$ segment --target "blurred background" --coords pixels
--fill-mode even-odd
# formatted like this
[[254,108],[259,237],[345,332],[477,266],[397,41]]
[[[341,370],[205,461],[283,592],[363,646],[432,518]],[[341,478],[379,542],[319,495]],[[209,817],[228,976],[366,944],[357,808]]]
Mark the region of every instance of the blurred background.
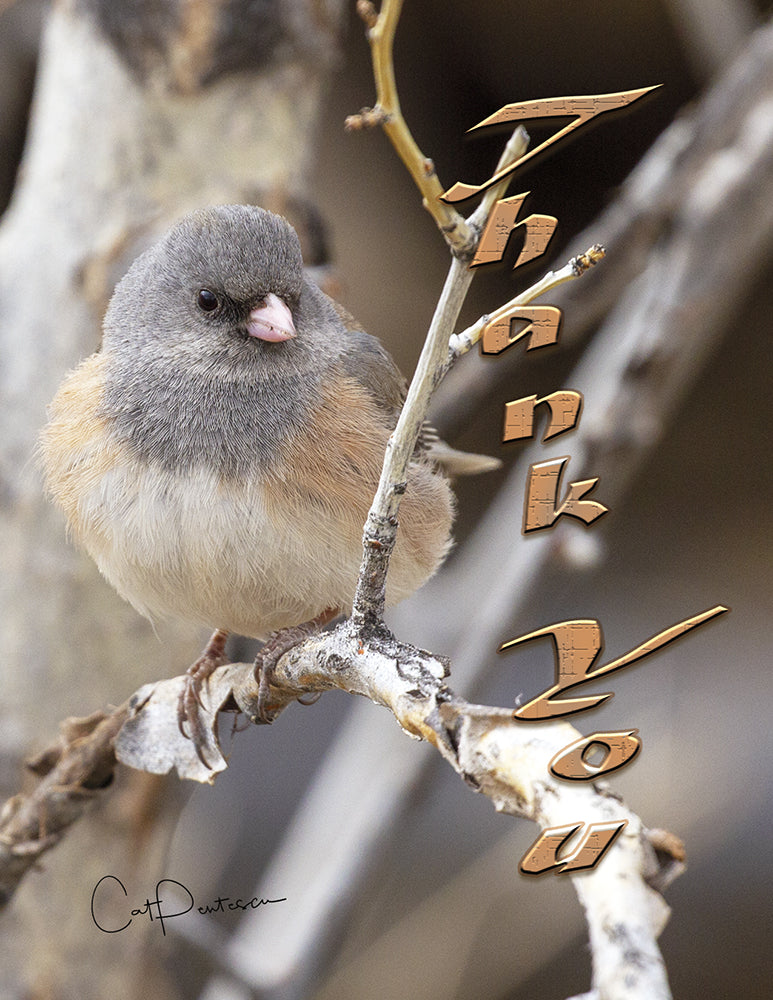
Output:
[[[458,484],[457,547],[439,576],[390,618],[399,636],[452,658],[451,687],[481,703],[508,707],[552,683],[553,665],[547,646],[498,657],[499,643],[566,618],[599,618],[608,659],[718,603],[732,612],[613,678],[614,698],[601,709],[573,720],[582,733],[638,727],[643,753],[609,782],[648,826],[672,830],[686,841],[687,870],[665,893],[673,915],[660,940],[674,996],[692,998],[770,996],[771,772],[771,561],[773,554],[770,453],[771,231],[763,212],[739,229],[720,222],[707,243],[674,204],[715,178],[714,202],[732,187],[720,153],[735,150],[751,191],[771,192],[771,160],[753,150],[773,121],[773,49],[749,40],[771,15],[770,2],[673,0],[560,5],[426,0],[405,5],[396,42],[396,73],[403,111],[422,151],[433,158],[443,186],[488,178],[499,154],[503,134],[464,134],[503,104],[549,96],[598,94],[662,84],[659,90],[624,113],[606,116],[517,175],[509,193],[531,190],[528,209],[558,217],[559,227],[545,257],[513,274],[514,248],[502,264],[480,269],[461,318],[464,326],[597,240],[609,244],[609,260],[553,301],[566,312],[558,346],[527,354],[517,347],[496,358],[466,357],[437,396],[437,427],[454,445],[500,456],[502,471]],[[191,789],[169,834],[161,871],[190,887],[198,903],[226,895],[288,899],[237,920],[232,914],[176,923],[163,940],[162,965],[177,994],[185,997],[486,998],[549,1000],[590,989],[590,958],[582,914],[570,882],[557,878],[526,879],[516,864],[537,834],[532,824],[497,814],[423,745],[410,742],[380,708],[331,692],[312,708],[289,709],[272,728],[252,727],[234,737],[230,767],[213,786]],[[380,131],[346,133],[343,118],[375,100],[363,24],[346,8],[337,58],[321,100],[308,193],[323,221],[330,288],[369,331],[381,338],[406,374],[412,371],[447,269],[448,253],[405,172]],[[0,11],[1,182],[9,198],[26,127],[43,5],[20,0]],[[611,511],[593,527],[519,538],[527,463],[569,454],[571,475],[601,475],[596,495]],[[562,388],[583,389],[586,406],[578,431],[547,445],[500,444],[504,402]],[[615,396],[620,428],[579,437],[614,379],[594,357],[611,358],[626,327],[660,328],[664,301],[670,308],[665,350],[627,356],[626,378],[643,356],[647,371]],[[683,337],[669,282],[681,260],[696,275],[721,275],[684,304],[684,328],[706,326],[705,342]],[[69,902],[83,962],[96,935],[88,910],[91,883]],[[675,119],[682,124],[632,185],[625,181]],[[722,93],[744,92],[737,116],[722,112]],[[139,867],[133,880],[139,904],[152,889]],[[104,698],[118,704],[134,688],[117,684]],[[84,715],[104,704],[98,700],[57,711]],[[747,113],[758,131],[732,132]],[[44,875],[56,883],[56,851]],[[121,934],[126,960],[137,946]],[[681,140],[693,150],[669,158]],[[530,127],[533,143],[548,130]],[[646,191],[659,197],[648,211]]]

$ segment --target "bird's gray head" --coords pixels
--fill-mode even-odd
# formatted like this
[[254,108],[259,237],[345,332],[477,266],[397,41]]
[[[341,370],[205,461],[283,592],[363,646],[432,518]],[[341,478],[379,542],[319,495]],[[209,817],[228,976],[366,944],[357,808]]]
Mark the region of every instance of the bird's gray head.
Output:
[[146,347],[170,356],[212,354],[243,358],[294,339],[296,333],[291,315],[298,303],[303,283],[303,264],[298,236],[289,224],[279,216],[255,206],[226,205],[199,210],[183,218],[161,240],[136,260],[116,289],[104,321],[105,347],[141,351]]
[[116,289],[104,322],[105,389],[102,412],[118,435],[131,442],[137,452],[170,468],[186,468],[199,462],[228,475],[275,460],[281,440],[305,423],[307,409],[315,405],[325,366],[333,364],[341,348],[329,343],[334,310],[322,293],[304,279],[300,244],[292,227],[282,218],[255,206],[220,206],[191,213],[135,261]]

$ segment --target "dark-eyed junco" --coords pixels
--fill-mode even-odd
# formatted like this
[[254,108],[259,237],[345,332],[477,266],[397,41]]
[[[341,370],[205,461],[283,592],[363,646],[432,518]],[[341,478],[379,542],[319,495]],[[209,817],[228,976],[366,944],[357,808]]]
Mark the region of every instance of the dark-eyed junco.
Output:
[[[285,219],[254,206],[224,206],[193,212],[136,260],[117,287],[105,317],[103,347],[68,374],[53,401],[40,448],[49,492],[65,511],[71,530],[119,593],[151,620],[169,616],[219,630],[195,668],[180,714],[195,734],[195,701],[200,680],[221,660],[227,631],[277,642],[276,632],[304,623],[320,624],[351,609],[362,552],[362,529],[377,485],[385,448],[404,396],[404,380],[385,349],[304,275],[299,239]],[[439,566],[449,547],[453,502],[448,482],[426,450],[417,450],[400,510],[400,529],[388,576],[387,601],[391,605],[418,589]]]

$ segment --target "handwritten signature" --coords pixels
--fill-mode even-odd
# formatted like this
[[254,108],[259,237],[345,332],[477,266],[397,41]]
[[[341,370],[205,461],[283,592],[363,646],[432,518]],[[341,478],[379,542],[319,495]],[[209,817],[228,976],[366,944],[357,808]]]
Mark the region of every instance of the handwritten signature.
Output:
[[[161,879],[156,883],[154,899],[147,898],[141,906],[130,909],[130,918],[121,926],[105,926],[104,910],[113,900],[118,886],[124,897],[128,898],[127,890],[119,878],[113,875],[105,875],[95,885],[91,898],[91,911],[92,919],[97,928],[106,933],[118,933],[127,929],[136,917],[147,916],[150,921],[158,921],[162,932],[166,934],[165,921],[181,916],[191,911],[196,904],[193,895],[185,885],[173,879]],[[275,903],[286,901],[286,897],[271,899],[256,897],[248,899],[219,896],[209,904],[196,907],[198,913],[205,915],[239,910],[244,911]],[[171,887],[175,887],[180,891],[169,893]],[[98,912],[102,911],[101,920]]]

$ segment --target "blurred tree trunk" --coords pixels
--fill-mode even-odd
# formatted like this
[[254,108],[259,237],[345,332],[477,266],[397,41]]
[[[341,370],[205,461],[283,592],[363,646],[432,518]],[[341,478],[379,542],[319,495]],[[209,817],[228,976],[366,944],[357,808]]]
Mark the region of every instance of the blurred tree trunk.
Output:
[[[3,797],[17,789],[23,758],[54,740],[58,720],[119,702],[146,679],[178,673],[194,658],[202,637],[164,627],[158,635],[115,595],[87,558],[66,543],[62,518],[46,503],[33,457],[46,406],[65,371],[98,346],[102,313],[115,282],[138,253],[183,212],[207,203],[257,201],[295,215],[301,232],[314,211],[303,209],[321,89],[335,59],[342,3],[338,0],[138,0],[126,6],[103,0],[67,0],[54,6],[45,29],[31,125],[20,178],[0,230],[0,403],[4,428],[0,446],[0,544],[3,554],[0,596],[3,659],[0,715]],[[126,792],[111,809],[92,814],[71,840],[47,858],[45,872],[29,876],[4,919],[4,958],[0,992],[10,997],[130,997],[152,988],[156,997],[178,996],[177,988],[161,982],[156,958],[149,958],[136,921],[124,934],[103,934],[92,924],[89,907],[92,887],[104,875],[128,873],[133,862],[137,873],[127,904],[138,907],[155,885],[164,844],[181,793],[172,785],[125,773],[118,778]],[[154,944],[163,940],[152,924]]]

